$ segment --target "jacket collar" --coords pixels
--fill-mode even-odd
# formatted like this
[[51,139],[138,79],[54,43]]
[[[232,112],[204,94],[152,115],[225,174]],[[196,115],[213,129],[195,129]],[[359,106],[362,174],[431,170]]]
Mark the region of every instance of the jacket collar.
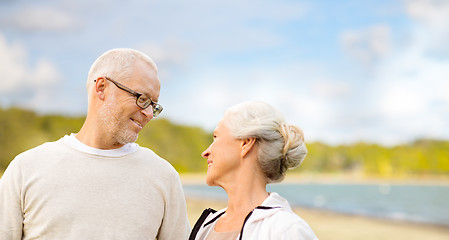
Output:
[[[271,192],[261,205],[257,207],[253,210],[254,213],[249,220],[251,222],[260,220],[270,216],[283,209],[288,211],[292,211],[292,210],[287,200],[279,195],[279,194],[275,192]],[[208,217],[205,223],[208,225],[217,220],[227,209],[227,207],[216,212],[212,215]]]
[[285,210],[292,211],[290,206],[288,203],[288,201],[275,192],[271,192],[267,199],[258,207],[254,210],[254,213],[249,220],[252,222],[264,219],[265,218],[270,216],[283,209]]

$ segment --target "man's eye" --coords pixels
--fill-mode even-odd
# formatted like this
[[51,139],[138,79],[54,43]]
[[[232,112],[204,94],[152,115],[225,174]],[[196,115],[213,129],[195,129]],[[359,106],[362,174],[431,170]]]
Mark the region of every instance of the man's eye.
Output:
[[138,98],[139,102],[145,103],[144,102],[148,101],[148,98],[142,95],[143,96],[141,96]]

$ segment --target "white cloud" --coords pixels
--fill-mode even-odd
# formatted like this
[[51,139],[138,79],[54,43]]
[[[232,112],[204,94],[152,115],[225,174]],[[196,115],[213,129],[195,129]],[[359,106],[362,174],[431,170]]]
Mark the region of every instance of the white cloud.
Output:
[[[61,75],[53,63],[46,59],[42,58],[37,60],[35,66],[30,66],[27,51],[23,46],[17,43],[9,44],[4,37],[0,33],[0,52],[3,52],[0,56],[0,93],[4,96],[10,96],[9,98],[12,103],[21,105],[34,106],[38,109],[42,109],[42,107],[48,106],[51,101],[43,102],[37,100],[48,97],[48,93],[46,89],[58,83],[61,79]],[[31,94],[26,97],[28,98],[20,98],[19,93],[21,94],[28,91],[34,92]]]
[[447,91],[449,90],[449,84],[446,77],[449,76],[449,61],[437,61],[430,58],[426,58],[422,52],[418,52],[413,56],[407,55],[403,56],[399,56],[392,60],[385,62],[380,72],[378,79],[380,89],[384,94],[379,96],[381,99],[380,104],[383,113],[387,115],[412,116],[421,115],[423,120],[427,116],[432,115],[435,110],[432,104],[439,103],[439,107],[443,107],[441,110],[449,111],[449,95]]
[[178,65],[179,64],[183,65],[187,58],[183,50],[186,49],[181,47],[175,43],[165,43],[161,45],[150,43],[146,43],[138,46],[136,48],[145,53],[153,59],[157,64],[162,63],[170,65],[174,64]]
[[145,43],[139,44],[136,48],[149,56],[155,62],[158,67],[159,79],[163,82],[170,81],[175,78],[176,73],[184,74],[187,72],[190,65],[188,61],[190,57],[190,53],[189,48],[178,41],[169,39],[159,44],[155,43]]
[[[449,134],[449,127],[448,123],[449,115],[449,83],[447,79],[449,75],[449,55],[443,58],[430,54],[440,46],[435,45],[437,39],[441,38],[441,32],[433,31],[440,28],[442,23],[438,21],[449,17],[448,1],[405,1],[407,10],[410,15],[418,20],[411,30],[408,44],[400,47],[395,51],[378,66],[375,81],[377,86],[375,90],[376,94],[373,98],[377,108],[373,110],[377,115],[385,133],[376,137],[383,142],[395,143],[419,137],[440,138],[447,138]],[[449,21],[445,20],[444,24],[449,25]]]
[[53,63],[45,59],[39,59],[34,70],[31,71],[29,76],[27,77],[30,79],[30,83],[34,86],[45,86],[53,84],[57,82],[62,78],[56,67],[53,64]]
[[[347,133],[332,129],[333,134],[338,136],[340,142],[361,140],[378,142],[382,144],[396,144],[413,140],[420,137],[439,138],[447,138],[449,134],[449,126],[447,122],[449,118],[449,83],[446,79],[449,75],[449,48],[447,44],[449,40],[449,1],[404,0],[404,8],[406,12],[413,20],[408,27],[404,29],[406,35],[396,36],[397,32],[392,31],[393,25],[379,25],[357,31],[347,31],[341,34],[341,43],[348,54],[370,67],[367,72],[366,89],[357,89],[365,92],[354,106],[346,122],[341,122],[341,128],[351,131]],[[391,40],[404,40],[404,36],[408,37],[406,42],[395,42]],[[335,118],[334,123],[341,121],[341,118]],[[330,122],[326,129],[331,129]],[[326,136],[327,141],[333,136]]]
[[229,74],[219,73],[215,73],[206,71],[194,77],[194,81],[191,78],[182,80],[185,82],[170,82],[170,86],[162,86],[161,99],[166,88],[171,90],[164,98],[164,104],[169,109],[166,113],[167,117],[174,121],[185,124],[200,126],[208,130],[213,130],[222,117],[225,109],[239,102],[246,100],[245,90],[241,85],[237,85],[230,81],[231,77]]
[[326,80],[315,83],[313,87],[313,91],[319,96],[323,97],[324,98],[334,98],[349,95],[351,92],[351,87],[347,84],[349,83],[342,82],[338,82],[335,80]]
[[253,19],[257,19],[270,22],[270,21],[279,22],[287,22],[302,19],[307,15],[307,11],[310,7],[305,3],[298,2],[292,1],[276,1],[278,2],[257,0],[249,1],[243,1],[236,0],[234,1],[228,1],[228,6],[232,11],[236,11],[238,18],[242,18]]
[[25,65],[27,58],[25,50],[21,45],[16,43],[9,45],[4,37],[0,34],[0,90],[2,93],[10,91],[14,89],[20,85],[20,81],[26,78],[26,69]]
[[191,47],[196,54],[200,53],[202,54],[231,53],[247,51],[254,49],[263,49],[284,44],[286,40],[279,31],[279,26],[286,23],[303,19],[306,13],[307,8],[306,4],[289,1],[239,1],[235,0],[225,1],[213,1],[200,0],[196,1],[167,1],[154,5],[150,4],[142,9],[149,9],[147,14],[161,21],[153,21],[148,23],[148,32],[162,32],[164,37],[169,36],[175,37],[191,43]]
[[390,51],[391,40],[391,36],[390,29],[388,25],[377,25],[367,29],[356,31],[346,31],[341,34],[341,40],[343,48],[346,52],[357,60],[365,64],[369,65],[378,60],[388,55]]
[[10,45],[2,35],[0,35],[0,52],[3,52],[0,56],[0,77],[1,85],[0,92],[11,92],[23,88],[44,86],[55,83],[60,79],[60,75],[53,63],[45,59],[38,59],[35,67],[34,68],[28,65],[28,55],[24,47],[17,43]]
[[449,21],[449,1],[445,0],[404,0],[405,9],[407,14],[416,19],[425,23],[434,28],[438,28],[440,30],[444,30],[448,31]]
[[416,38],[427,43],[427,54],[439,56],[449,57],[449,45],[447,44],[449,41],[449,1],[445,0],[404,0],[404,5],[406,13],[413,19],[415,20],[417,24],[414,30]]
[[[207,17],[212,21],[221,21],[226,19],[229,22],[242,22],[242,20],[258,20],[280,22],[287,22],[293,20],[303,19],[306,15],[309,7],[306,3],[291,1],[250,0],[244,1],[237,0],[219,1],[212,2],[207,0],[198,0],[186,2],[177,0],[173,1],[166,1],[170,7],[166,10],[172,10],[174,6],[185,11],[186,15],[190,12],[197,16],[208,16],[204,14],[207,14],[213,17]],[[232,12],[232,18],[228,17],[230,12]],[[203,24],[208,24],[207,22]]]
[[70,29],[75,28],[80,24],[80,21],[76,19],[67,12],[57,8],[44,6],[30,6],[28,7],[23,7],[16,11],[13,11],[8,14],[0,19],[1,23],[2,22],[7,24],[5,25],[11,28],[18,29],[26,31],[65,31]]
[[[173,91],[173,87],[165,85],[162,89],[166,87],[171,89],[170,93],[161,92],[167,105],[166,116],[175,121],[188,124],[201,126],[209,130],[213,130],[227,108],[240,102],[252,100],[260,100],[270,103],[282,112],[290,124],[299,125],[306,133],[308,141],[312,141],[327,138],[337,143],[338,136],[333,136],[332,131],[333,126],[329,126],[331,120],[335,120],[338,109],[335,108],[335,100],[349,93],[349,87],[343,84],[333,84],[331,80],[316,73],[324,73],[319,65],[302,62],[297,62],[289,65],[273,65],[263,68],[259,66],[247,67],[249,66],[221,69],[199,69],[194,77],[194,81],[188,79],[183,83],[168,83],[172,84],[179,84],[179,91]],[[171,96],[163,96],[168,93]],[[326,88],[321,90],[320,86]]]
[[284,115],[288,123],[299,127],[303,129],[307,141],[317,141],[325,139],[329,142],[333,142],[337,136],[332,136],[332,126],[330,119],[335,120],[335,112],[329,99],[323,98],[313,94],[313,92],[309,92],[308,94],[300,94],[296,93],[290,89],[285,89],[281,92],[278,92],[277,100],[273,105],[279,109]]

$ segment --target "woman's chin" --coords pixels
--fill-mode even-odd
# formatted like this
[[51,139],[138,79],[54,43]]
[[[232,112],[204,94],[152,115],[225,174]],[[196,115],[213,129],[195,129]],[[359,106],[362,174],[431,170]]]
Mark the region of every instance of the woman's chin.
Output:
[[208,186],[215,186],[213,178],[208,175],[206,177],[206,182]]

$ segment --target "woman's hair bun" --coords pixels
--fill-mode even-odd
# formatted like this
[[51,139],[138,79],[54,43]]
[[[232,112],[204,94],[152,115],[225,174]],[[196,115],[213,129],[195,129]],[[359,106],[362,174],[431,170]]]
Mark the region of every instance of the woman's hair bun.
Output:
[[307,149],[304,142],[304,135],[302,130],[298,127],[293,125],[289,125],[283,124],[280,129],[280,132],[284,139],[284,144],[282,152],[283,156],[283,164],[286,169],[296,168],[301,164],[305,157],[307,153]]

